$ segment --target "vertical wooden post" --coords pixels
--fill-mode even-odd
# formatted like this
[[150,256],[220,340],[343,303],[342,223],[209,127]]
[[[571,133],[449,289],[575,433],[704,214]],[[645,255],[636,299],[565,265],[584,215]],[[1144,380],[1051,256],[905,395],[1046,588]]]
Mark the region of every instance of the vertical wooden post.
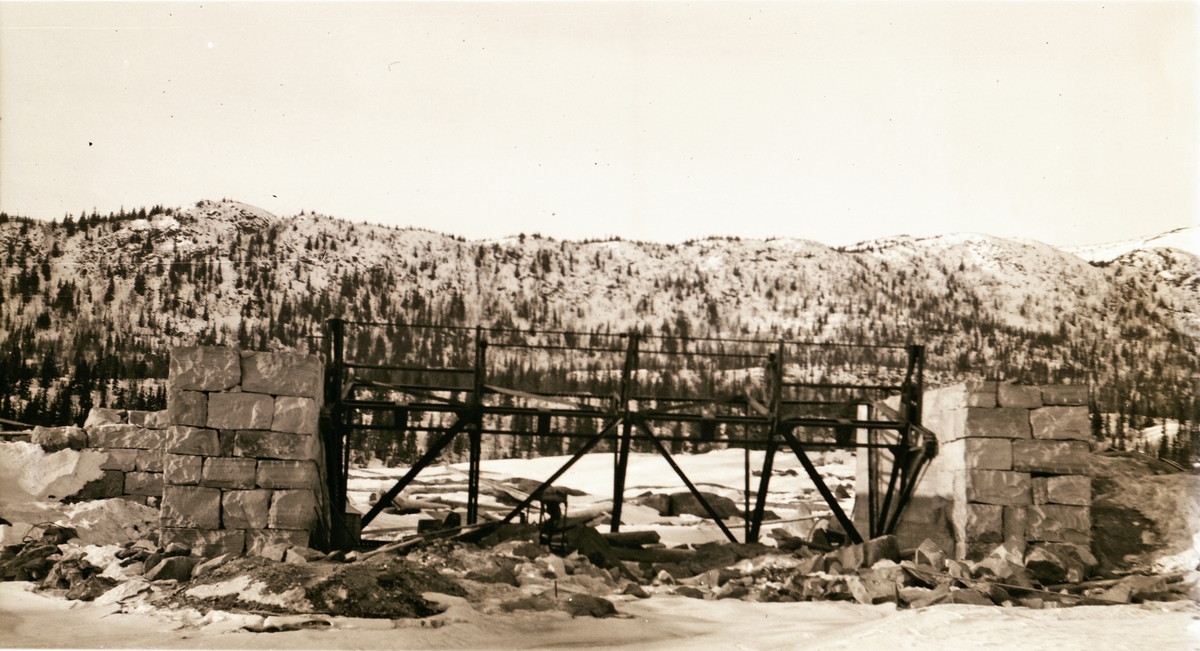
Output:
[[614,472],[613,505],[610,528],[611,532],[619,532],[623,505],[623,499],[631,442],[633,424],[629,407],[634,383],[636,380],[635,373],[638,363],[639,337],[637,331],[629,331],[628,336],[628,345],[622,375],[622,382],[619,408],[621,415],[621,431],[616,452]]
[[769,399],[769,419],[765,449],[765,455],[751,525],[746,543],[758,542],[761,534],[761,526],[764,515],[774,458],[777,448],[777,437],[780,423],[784,358],[784,342],[780,340],[776,353],[769,355],[765,377],[769,383],[767,387]]
[[475,364],[473,380],[472,408],[469,418],[470,422],[468,431],[469,445],[467,524],[472,525],[477,522],[481,464],[482,428],[483,412],[482,408],[484,387],[486,380],[486,353],[487,341],[483,334],[481,326],[477,326],[475,333]]

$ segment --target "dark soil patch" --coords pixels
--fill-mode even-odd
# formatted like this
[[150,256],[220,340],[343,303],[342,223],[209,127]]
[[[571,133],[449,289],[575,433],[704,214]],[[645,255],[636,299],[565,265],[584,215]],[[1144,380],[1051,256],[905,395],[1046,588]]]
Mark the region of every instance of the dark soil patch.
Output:
[[1091,508],[1092,528],[1092,548],[1100,564],[1101,573],[1107,574],[1114,570],[1128,569],[1138,561],[1125,561],[1127,555],[1136,555],[1139,559],[1148,552],[1154,551],[1157,547],[1143,543],[1143,532],[1148,531],[1155,533],[1154,523],[1137,510],[1117,505],[1102,500],[1093,503]]
[[401,618],[420,618],[437,614],[441,609],[421,596],[422,592],[436,592],[458,596],[466,596],[465,591],[457,584],[435,572],[403,560],[375,563],[355,563],[342,566],[327,579],[308,589],[307,594],[316,611],[337,616],[396,619]]

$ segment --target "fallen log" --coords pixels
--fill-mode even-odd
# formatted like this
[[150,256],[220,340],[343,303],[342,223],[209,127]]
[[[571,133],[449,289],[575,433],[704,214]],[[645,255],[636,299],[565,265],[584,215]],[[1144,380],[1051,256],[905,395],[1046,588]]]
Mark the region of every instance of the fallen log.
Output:
[[907,571],[915,575],[922,575],[933,578],[941,578],[959,582],[965,587],[985,586],[990,585],[997,586],[1011,592],[1028,593],[1046,599],[1053,599],[1060,602],[1067,601],[1081,605],[1123,605],[1124,602],[1072,594],[1064,594],[1046,589],[1031,588],[982,579],[977,579],[954,576],[931,568],[922,567],[905,561],[901,566]]
[[604,538],[608,541],[611,546],[616,547],[637,549],[644,545],[659,543],[660,537],[657,531],[651,530],[647,531],[615,532],[603,533]]
[[658,563],[683,563],[696,558],[696,552],[691,550],[669,549],[640,549],[617,547],[612,547],[613,554],[622,561]]

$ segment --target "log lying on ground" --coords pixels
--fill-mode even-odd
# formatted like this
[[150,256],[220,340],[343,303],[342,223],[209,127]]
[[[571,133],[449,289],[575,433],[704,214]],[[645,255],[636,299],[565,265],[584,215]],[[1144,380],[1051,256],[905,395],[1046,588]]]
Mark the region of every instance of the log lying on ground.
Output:
[[612,547],[639,549],[643,545],[656,544],[660,542],[660,537],[657,531],[610,532],[602,534]]

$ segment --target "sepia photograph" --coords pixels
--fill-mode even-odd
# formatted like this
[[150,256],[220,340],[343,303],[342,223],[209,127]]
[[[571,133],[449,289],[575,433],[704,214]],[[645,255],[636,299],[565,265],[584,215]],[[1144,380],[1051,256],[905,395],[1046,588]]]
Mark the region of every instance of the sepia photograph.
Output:
[[77,1],[0,1],[0,647],[79,649],[674,649],[1200,650],[1200,4],[1192,2],[990,1]]

